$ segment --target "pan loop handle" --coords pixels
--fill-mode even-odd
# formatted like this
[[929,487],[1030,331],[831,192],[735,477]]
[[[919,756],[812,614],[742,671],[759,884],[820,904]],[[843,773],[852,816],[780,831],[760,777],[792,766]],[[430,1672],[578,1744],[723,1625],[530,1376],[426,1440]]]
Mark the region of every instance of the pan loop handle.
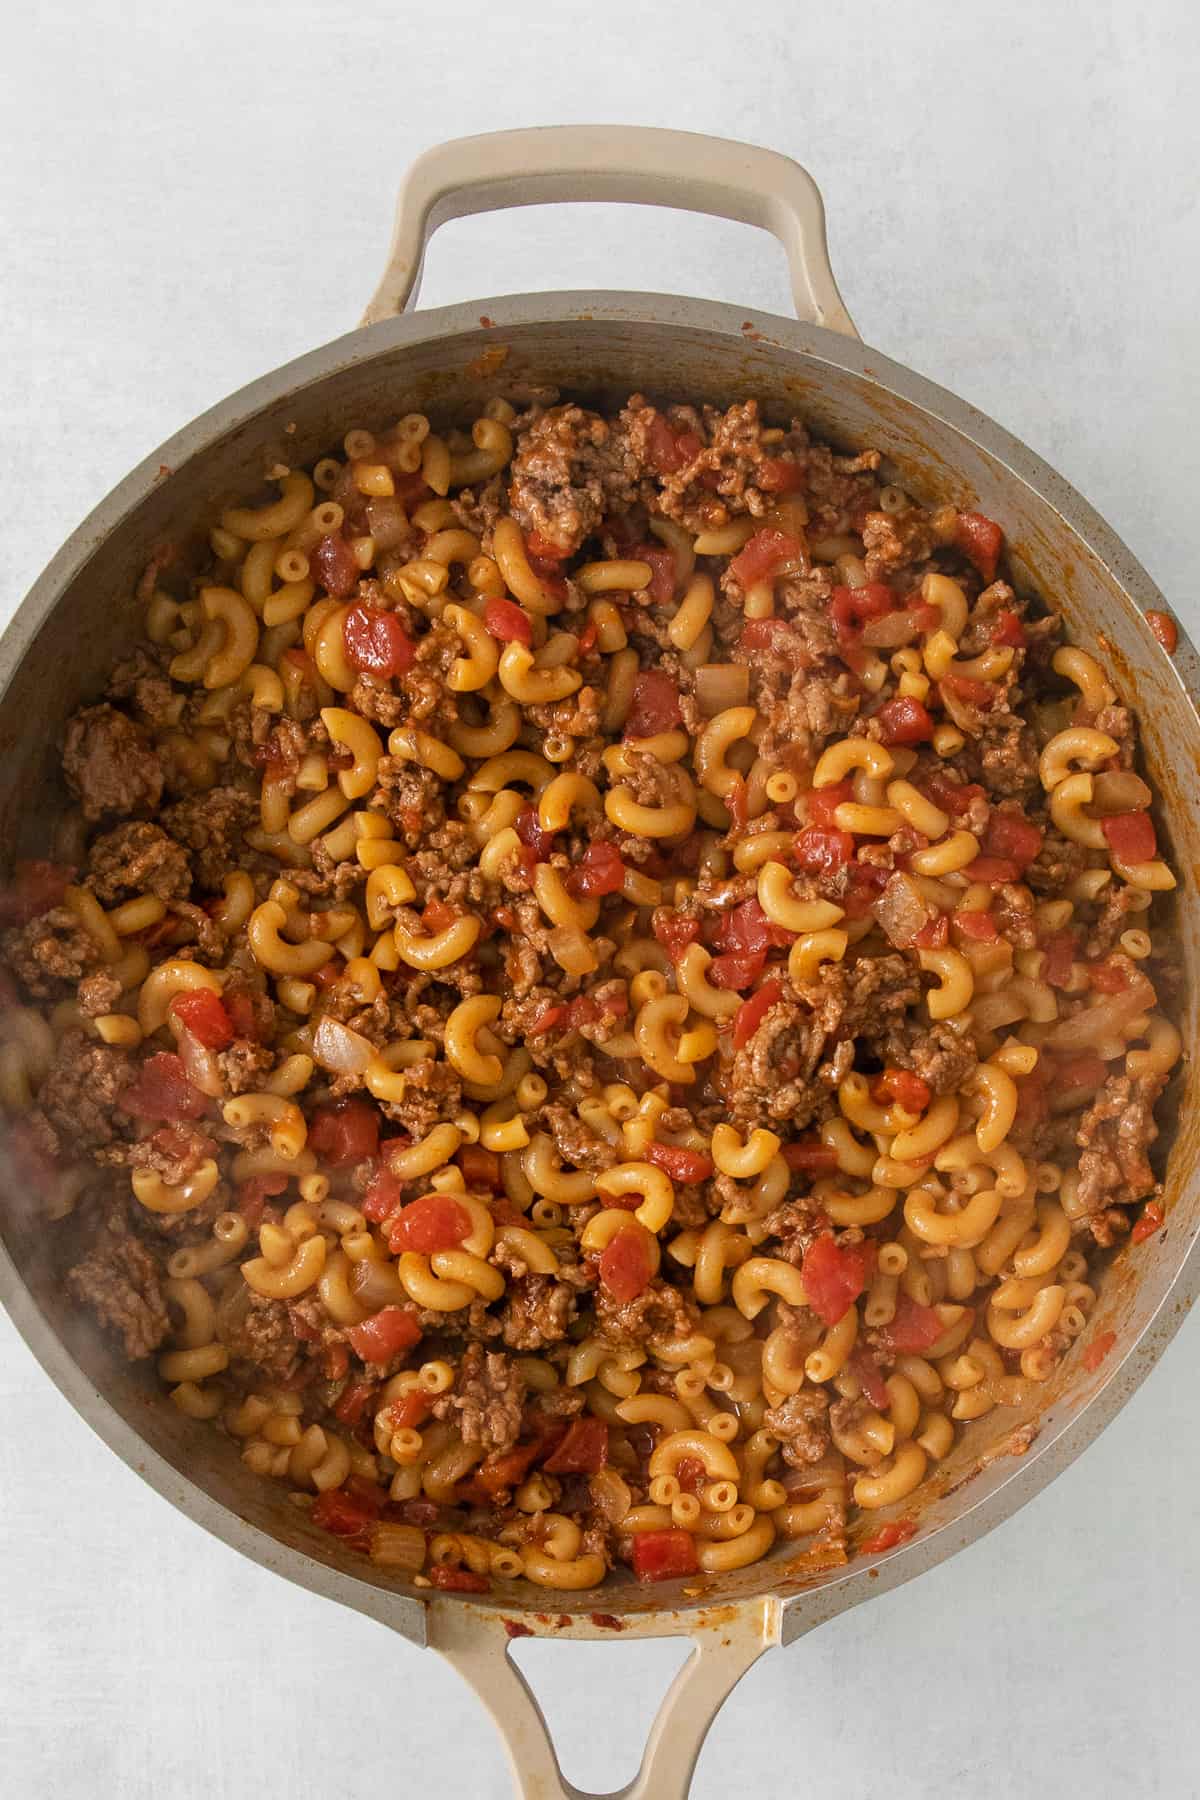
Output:
[[434,232],[448,220],[506,208],[566,201],[625,202],[671,207],[747,223],[774,233],[787,255],[796,314],[800,320],[858,338],[841,298],[829,262],[822,197],[806,169],[779,152],[707,135],[647,127],[580,125],[525,129],[459,138],[427,151],[412,166],[401,184],[386,268],[361,322],[368,326],[415,306],[426,248]]
[[694,1634],[695,1648],[666,1693],[653,1724],[637,1777],[618,1792],[605,1796],[586,1794],[563,1777],[545,1720],[532,1691],[508,1654],[509,1638],[500,1615],[480,1612],[465,1604],[439,1600],[429,1604],[428,1641],[472,1688],[492,1717],[504,1744],[518,1800],[686,1800],[702,1744],[719,1708],[742,1676],[779,1638],[779,1602],[767,1598],[740,1607],[719,1607],[720,1620],[701,1626]]

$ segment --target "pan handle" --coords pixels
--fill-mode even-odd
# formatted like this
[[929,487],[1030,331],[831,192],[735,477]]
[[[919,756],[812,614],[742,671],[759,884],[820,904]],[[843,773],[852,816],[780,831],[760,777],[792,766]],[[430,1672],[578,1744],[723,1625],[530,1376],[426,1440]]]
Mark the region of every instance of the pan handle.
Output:
[[708,135],[646,127],[579,125],[522,129],[455,139],[429,150],[412,165],[401,184],[386,268],[361,322],[368,326],[415,306],[427,244],[438,227],[449,220],[505,208],[564,201],[627,202],[671,207],[744,222],[774,233],[787,255],[796,314],[801,320],[858,338],[838,290],[828,258],[823,204],[814,180],[802,166],[778,152]]
[[779,1637],[779,1603],[768,1598],[740,1607],[719,1607],[719,1618],[694,1631],[695,1648],[666,1693],[652,1727],[637,1777],[617,1794],[593,1797],[572,1785],[562,1774],[549,1732],[533,1692],[509,1656],[510,1639],[503,1618],[497,1613],[483,1613],[461,1602],[434,1601],[429,1606],[428,1641],[473,1689],[494,1720],[506,1750],[517,1800],[686,1800],[702,1743],[723,1701],[750,1667]]

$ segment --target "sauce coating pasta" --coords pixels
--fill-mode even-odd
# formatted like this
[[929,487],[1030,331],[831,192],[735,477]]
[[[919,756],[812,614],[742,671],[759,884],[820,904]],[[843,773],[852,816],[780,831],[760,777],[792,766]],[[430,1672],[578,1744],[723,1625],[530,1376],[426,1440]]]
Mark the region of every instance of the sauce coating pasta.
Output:
[[1182,1049],[1155,949],[1155,898],[1174,886],[1135,763],[1134,725],[1099,662],[1005,581],[1000,526],[980,514],[920,504],[882,476],[876,451],[846,457],[742,403],[724,411],[633,400],[616,416],[494,399],[466,433],[411,413],[378,434],[354,427],[334,453],[211,520],[211,560],[198,573],[157,557],[140,586],[145,639],[68,727],[62,764],[75,803],[1,897],[8,982],[0,1012],[0,1093],[23,1174],[67,1242],[68,1286],[135,1358],[152,1357],[176,1407],[234,1439],[249,1469],[292,1487],[320,1524],[401,1573],[439,1588],[484,1591],[495,1577],[584,1591],[622,1564],[642,1579],[704,1578],[760,1559],[782,1538],[844,1560],[852,1515],[905,1504],[970,1420],[1027,1403],[1087,1327],[1097,1297],[1091,1254],[1162,1225],[1153,1107]]

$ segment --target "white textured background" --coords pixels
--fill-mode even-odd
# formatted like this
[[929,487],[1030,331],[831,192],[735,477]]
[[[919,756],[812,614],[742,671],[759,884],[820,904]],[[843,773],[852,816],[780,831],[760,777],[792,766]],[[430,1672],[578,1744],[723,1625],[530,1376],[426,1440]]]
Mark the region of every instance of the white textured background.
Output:
[[[865,339],[968,397],[1037,447],[1095,502],[1196,628],[1194,517],[1200,482],[1195,341],[1200,54],[1190,0],[843,4],[760,0],[758,5],[399,4],[302,0],[72,0],[5,14],[0,82],[3,607],[11,607],[71,527],[137,459],[214,398],[351,325],[377,278],[399,171],[430,142],[476,129],[599,118],[716,131],[793,152],[822,184],[841,289]],[[495,1742],[472,1700],[435,1658],[254,1568],[177,1516],[93,1438],[0,1320],[0,1785],[13,1795],[211,1800],[389,1789],[491,1800],[508,1792]],[[700,1761],[697,1796],[995,1797],[1035,1790],[1175,1799],[1200,1793],[1196,1379],[1200,1329],[1190,1321],[1150,1382],[1091,1451],[1016,1519],[941,1569],[759,1664],[723,1711]],[[636,284],[786,309],[781,258],[769,240],[734,225],[603,208],[464,222],[443,232],[429,262],[425,304],[537,287]],[[654,1644],[530,1650],[569,1774],[587,1786],[619,1781],[678,1652]]]

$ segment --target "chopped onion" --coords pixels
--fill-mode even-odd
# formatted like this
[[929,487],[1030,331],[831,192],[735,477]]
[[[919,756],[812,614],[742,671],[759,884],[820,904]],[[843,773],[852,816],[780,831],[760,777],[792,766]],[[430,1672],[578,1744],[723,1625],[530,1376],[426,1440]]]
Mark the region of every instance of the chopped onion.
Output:
[[401,1283],[394,1264],[369,1258],[359,1258],[352,1262],[349,1275],[349,1285],[354,1298],[369,1311],[378,1311],[389,1305],[405,1303],[410,1298]]
[[932,916],[932,911],[912,876],[899,871],[890,878],[875,905],[875,917],[891,943],[898,948],[907,948]]
[[319,1021],[313,1034],[312,1053],[314,1060],[326,1071],[340,1075],[361,1073],[378,1053],[369,1041],[334,1018],[325,1015]]
[[581,976],[595,971],[599,966],[597,957],[588,934],[580,929],[568,926],[552,928],[548,936],[548,946],[554,959],[566,973],[576,976]]
[[713,717],[730,707],[746,704],[749,693],[749,669],[746,665],[726,664],[703,664],[695,671],[695,693],[698,706],[705,716]]
[[1103,770],[1093,776],[1093,797],[1089,811],[1097,817],[1141,810],[1149,807],[1153,799],[1152,790],[1133,770]]
[[221,1097],[225,1090],[214,1052],[200,1043],[193,1033],[185,1027],[177,1026],[175,1031],[179,1056],[189,1082],[201,1092],[210,1097]]
[[921,630],[910,611],[901,611],[868,620],[864,623],[861,634],[863,645],[874,648],[894,648],[911,643]]
[[1105,994],[1051,1027],[1044,1041],[1052,1051],[1072,1052],[1089,1049],[1101,1041],[1120,1037],[1130,1021],[1154,1005],[1156,992],[1146,977],[1137,972],[1133,975],[1129,987],[1116,994]]

